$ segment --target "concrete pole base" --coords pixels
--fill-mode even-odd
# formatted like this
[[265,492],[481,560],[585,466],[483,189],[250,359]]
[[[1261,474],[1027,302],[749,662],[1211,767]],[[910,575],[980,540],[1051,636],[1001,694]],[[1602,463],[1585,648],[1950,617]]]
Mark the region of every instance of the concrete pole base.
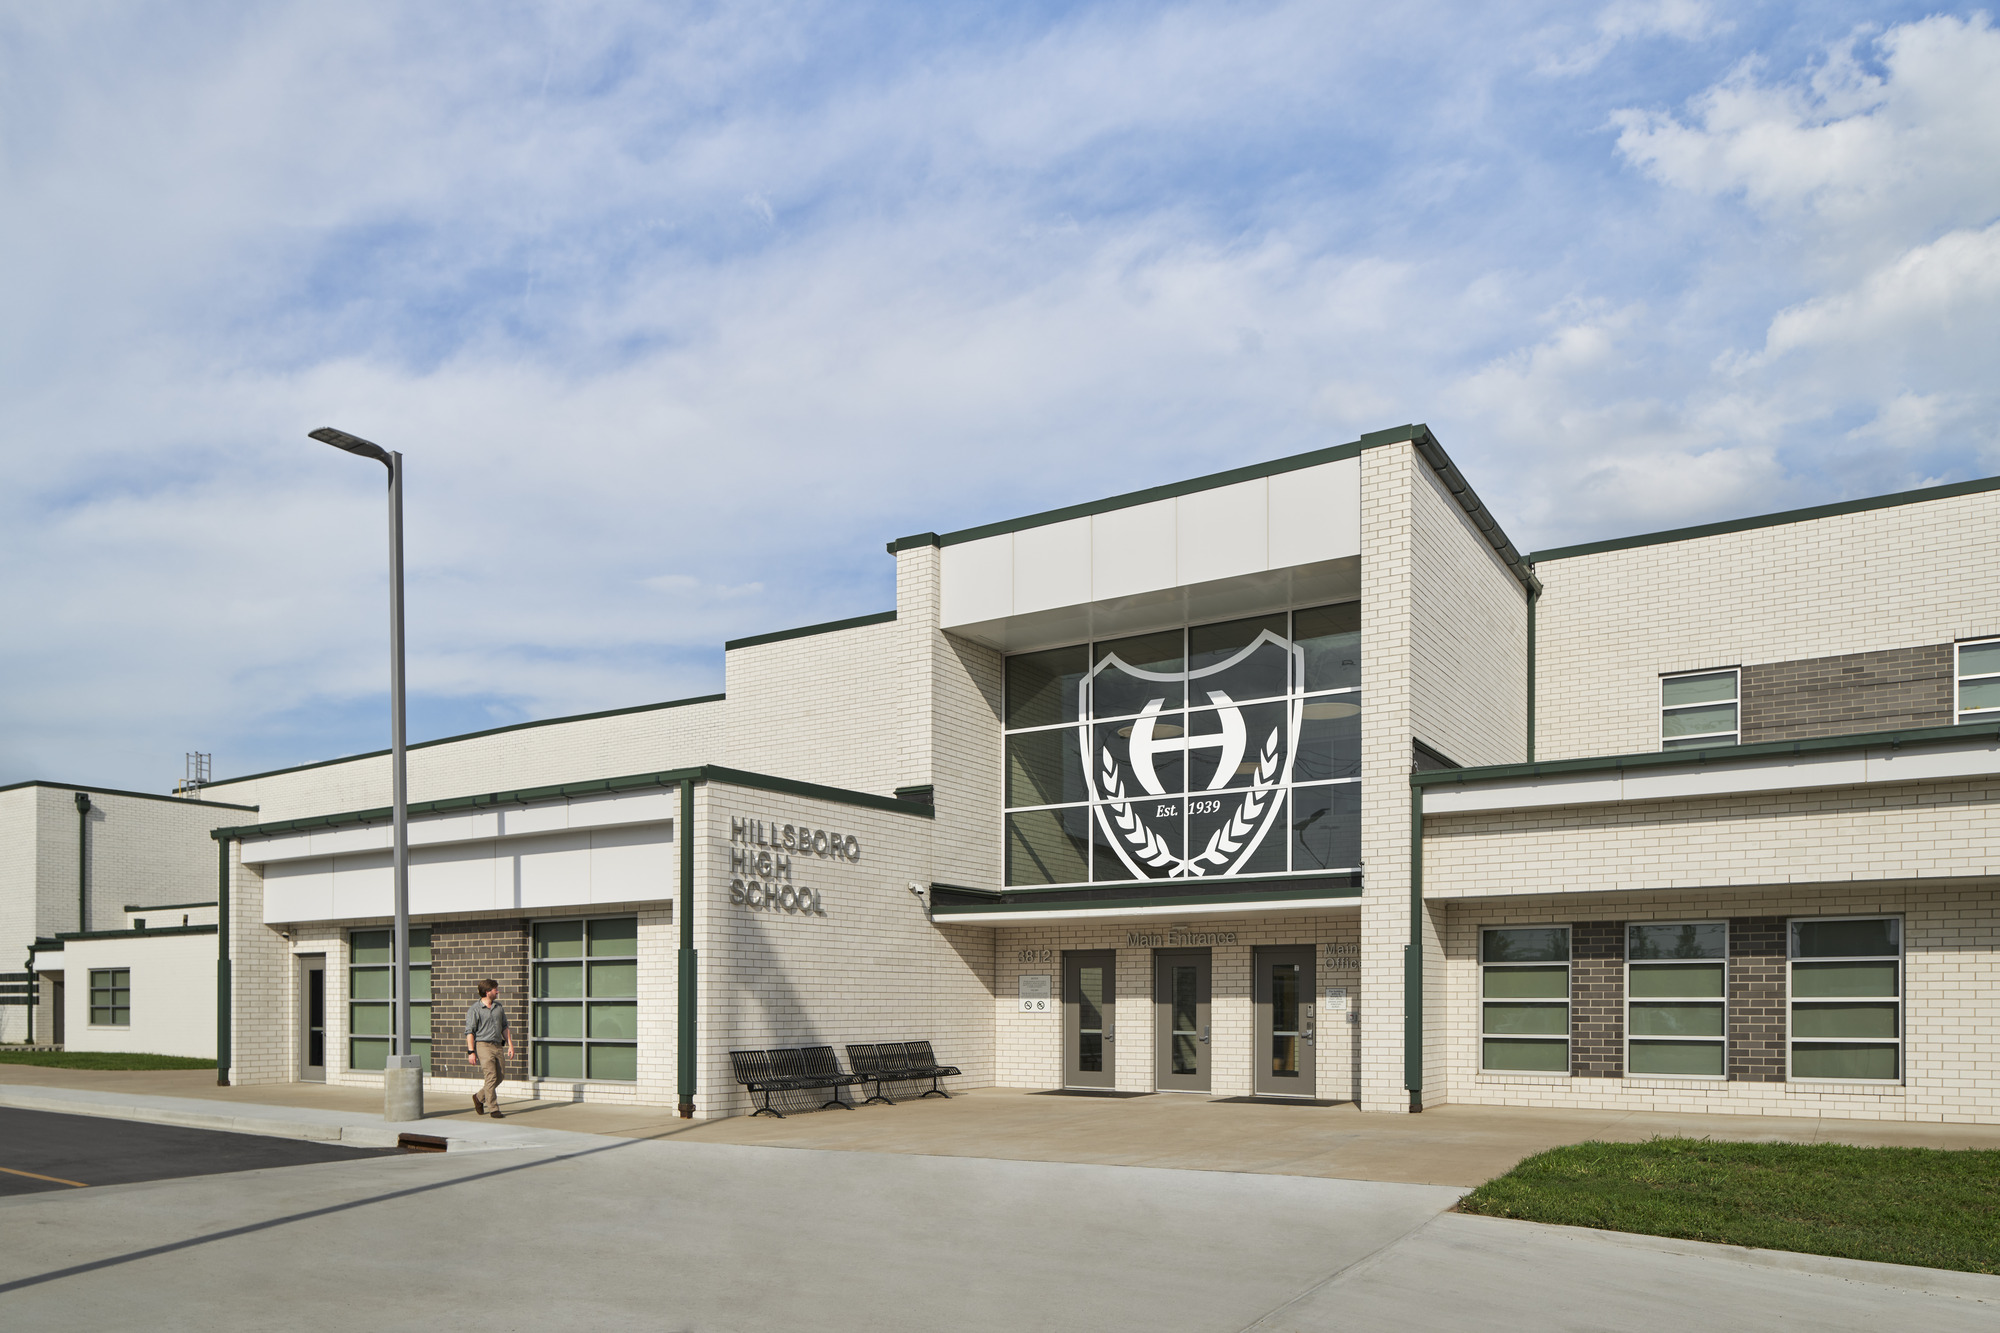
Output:
[[413,1122],[423,1119],[424,1112],[421,1056],[389,1056],[384,1073],[384,1119],[392,1123]]

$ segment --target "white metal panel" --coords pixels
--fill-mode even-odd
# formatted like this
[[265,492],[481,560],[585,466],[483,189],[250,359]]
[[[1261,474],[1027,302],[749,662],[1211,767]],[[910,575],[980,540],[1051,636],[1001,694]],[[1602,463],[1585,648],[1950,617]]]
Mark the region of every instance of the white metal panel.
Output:
[[1021,614],[1091,601],[1091,519],[1081,518],[1027,529],[1014,534],[1013,587],[1013,614]]
[[1265,478],[1181,496],[1176,500],[1177,566],[1181,584],[1193,584],[1265,571],[1269,568],[1268,513],[1268,487]]
[[640,826],[595,829],[590,832],[590,902],[599,903],[660,900],[672,897],[676,887],[678,858],[662,824]]
[[272,865],[264,871],[264,895],[263,918],[267,924],[300,921],[326,920],[333,918],[333,858],[290,861]]
[[501,836],[516,836],[566,830],[569,826],[569,802],[558,800],[550,803],[521,807],[504,807],[498,810]]
[[409,839],[412,846],[491,839],[500,833],[499,813],[491,808],[474,811],[443,815],[428,815],[412,820],[409,829]]
[[1860,784],[1867,780],[1865,758],[1861,752],[1843,754],[1798,756],[1703,768],[1630,771],[1624,775],[1622,800],[1663,799]]
[[1437,786],[1424,789],[1423,807],[1425,814],[1445,814],[1618,801],[1623,788],[1618,772],[1522,779],[1465,786]]
[[311,837],[306,832],[258,839],[246,839],[241,844],[241,858],[245,864],[262,864],[270,861],[300,859],[311,856]]
[[590,832],[567,832],[536,838],[507,849],[510,855],[515,905],[523,908],[580,905],[590,903]]
[[411,912],[421,914],[484,911],[512,905],[496,897],[497,849],[491,841],[413,850],[409,869]]
[[335,919],[381,917],[393,914],[393,876],[390,853],[380,852],[334,857],[330,917]]
[[391,826],[386,822],[379,825],[359,825],[311,832],[311,853],[316,856],[339,855],[389,848],[392,840]]
[[941,554],[941,620],[946,627],[1004,618],[1013,613],[1013,534],[1009,533],[943,547]]
[[1273,569],[1354,556],[1360,553],[1360,463],[1358,458],[1341,460],[1274,476],[1268,479],[1270,524],[1269,563]]
[[570,800],[569,827],[575,829],[612,825],[671,820],[678,810],[678,788],[652,788],[605,795],[574,798]]
[[1111,511],[1091,518],[1092,600],[1120,598],[1178,586],[1175,503],[1170,499]]
[[2000,772],[2000,748],[1990,741],[1981,741],[1965,748],[1924,747],[1911,749],[1874,749],[1868,753],[1868,776],[1870,781],[1922,781],[1986,775]]

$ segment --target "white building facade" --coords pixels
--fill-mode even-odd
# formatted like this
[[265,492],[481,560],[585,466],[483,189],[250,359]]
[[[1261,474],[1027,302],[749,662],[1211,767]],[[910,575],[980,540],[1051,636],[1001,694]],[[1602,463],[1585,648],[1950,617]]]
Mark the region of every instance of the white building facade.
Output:
[[[521,1041],[511,1080],[543,1095],[676,1105],[702,1118],[748,1111],[729,1051],[924,1040],[976,1085],[1295,1099],[1400,1113],[1451,1101],[1992,1121],[2000,850],[1992,817],[2000,774],[2000,484],[1984,482],[1522,557],[1425,428],[1405,426],[1332,449],[979,529],[898,539],[894,611],[731,642],[722,695],[482,732],[411,748],[413,1032],[441,1095],[468,1091],[461,1021],[480,979],[500,980]],[[376,1081],[392,1035],[387,756],[369,755],[212,784],[206,795],[256,812],[213,828],[222,958],[218,1047],[230,1081]]]

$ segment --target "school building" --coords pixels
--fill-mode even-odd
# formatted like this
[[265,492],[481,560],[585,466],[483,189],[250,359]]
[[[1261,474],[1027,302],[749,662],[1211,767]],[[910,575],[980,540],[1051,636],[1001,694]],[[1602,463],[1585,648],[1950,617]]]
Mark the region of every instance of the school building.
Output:
[[[982,527],[896,539],[896,606],[877,614],[729,642],[723,694],[496,729],[410,747],[412,1030],[437,1098],[470,1093],[460,1023],[478,978],[498,978],[521,1035],[512,1091],[742,1114],[752,1102],[731,1079],[729,1050],[921,1039],[978,1085],[1347,1102],[1389,1113],[1455,1102],[1985,1122],[2000,1120],[2000,906],[2000,478],[1522,555],[1425,427],[1410,425],[1330,449]],[[210,1036],[230,1083],[379,1081],[394,1022],[386,752],[211,783],[172,839],[177,867],[199,843],[205,888],[172,889],[206,955],[184,973],[215,1005]],[[115,1038],[120,1005],[78,1001],[125,965],[127,1030],[175,1002],[139,984],[161,928],[136,889],[116,930],[63,930],[62,859],[51,854],[36,969],[66,974],[69,1041]]]

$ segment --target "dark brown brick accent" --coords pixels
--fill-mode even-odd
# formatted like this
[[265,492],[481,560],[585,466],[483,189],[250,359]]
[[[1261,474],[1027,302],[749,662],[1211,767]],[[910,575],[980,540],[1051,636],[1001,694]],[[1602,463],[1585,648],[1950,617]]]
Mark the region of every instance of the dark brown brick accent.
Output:
[[1741,740],[1744,744],[1899,729],[1949,725],[1953,719],[1954,650],[1949,643],[1905,649],[1744,666],[1741,681]]
[[1729,919],[1730,945],[1728,996],[1728,1078],[1738,1081],[1783,1082],[1786,1077],[1786,923],[1783,917],[1747,917]]
[[1624,1072],[1625,1006],[1623,922],[1590,922],[1571,925],[1571,1029],[1572,1075],[1582,1077],[1622,1077]]
[[464,1019],[468,1007],[478,999],[477,982],[490,977],[499,983],[518,1058],[505,1062],[505,1079],[511,1083],[528,1077],[528,926],[518,918],[436,923],[432,925],[431,991],[433,1008],[433,1073],[457,1077],[477,1077],[476,1070],[464,1060]]

